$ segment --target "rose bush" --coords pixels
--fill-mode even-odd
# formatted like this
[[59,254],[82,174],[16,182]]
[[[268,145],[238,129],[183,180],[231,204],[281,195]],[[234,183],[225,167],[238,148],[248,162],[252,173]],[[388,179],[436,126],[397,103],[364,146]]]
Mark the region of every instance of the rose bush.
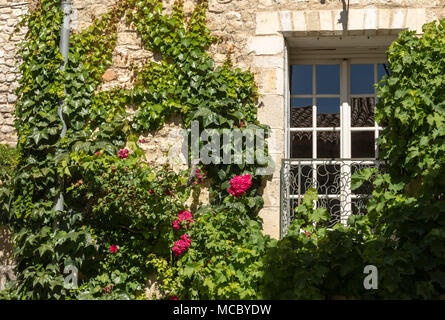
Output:
[[247,175],[240,176],[236,176],[229,181],[230,185],[229,189],[228,187],[228,192],[234,196],[235,197],[239,197],[246,193],[246,191],[250,188],[252,184],[252,180],[250,174],[245,174]]

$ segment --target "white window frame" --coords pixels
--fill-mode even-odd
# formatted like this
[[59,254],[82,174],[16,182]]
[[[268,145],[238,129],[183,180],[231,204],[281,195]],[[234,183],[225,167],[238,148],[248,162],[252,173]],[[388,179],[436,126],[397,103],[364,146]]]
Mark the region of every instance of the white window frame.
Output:
[[[378,149],[377,140],[380,132],[383,128],[374,121],[374,127],[352,127],[351,122],[351,112],[350,99],[354,97],[374,97],[376,104],[377,100],[375,92],[372,94],[358,94],[354,95],[349,93],[350,83],[350,64],[374,64],[374,84],[378,81],[378,64],[384,64],[388,63],[383,49],[377,50],[343,48],[345,49],[336,49],[334,53],[326,50],[314,50],[306,49],[304,53],[294,51],[292,56],[288,56],[286,50],[286,78],[290,79],[292,65],[312,65],[313,94],[309,95],[291,95],[290,90],[289,81],[286,82],[285,139],[285,157],[290,159],[290,140],[291,132],[298,131],[312,131],[312,159],[302,160],[297,161],[301,164],[308,164],[312,165],[313,182],[317,180],[317,132],[334,130],[340,132],[340,158],[344,162],[354,163],[359,161],[363,164],[375,164],[378,160]],[[320,65],[323,64],[340,64],[340,95],[317,95],[316,92],[316,70],[315,65]],[[340,96],[340,127],[329,128],[317,127],[317,118],[316,99],[333,97],[337,98]],[[374,131],[375,143],[375,157],[365,160],[351,159],[351,133],[360,131]],[[290,128],[290,111],[292,98],[313,98],[312,119],[312,127],[298,128]],[[320,195],[318,197],[339,198],[342,211],[340,214],[340,222],[346,224],[348,217],[352,212],[352,199],[356,198],[360,195],[355,195],[350,192],[351,182],[350,164],[349,166],[341,166],[341,176],[347,178],[343,183],[346,187],[340,192],[340,196],[336,195]],[[335,165],[335,159],[331,162]]]

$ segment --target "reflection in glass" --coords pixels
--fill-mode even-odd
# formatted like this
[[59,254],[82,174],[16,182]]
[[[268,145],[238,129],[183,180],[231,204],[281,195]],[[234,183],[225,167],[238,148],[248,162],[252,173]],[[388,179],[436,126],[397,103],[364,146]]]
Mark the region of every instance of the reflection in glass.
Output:
[[295,128],[296,127],[312,127],[312,98],[292,98],[291,101],[290,122],[290,126]]
[[291,94],[312,94],[312,84],[313,82],[312,65],[292,65],[291,68],[292,77],[291,78]]
[[[388,76],[388,75],[386,71],[387,69],[389,74],[389,70],[386,65],[384,64],[378,64],[377,67],[377,83],[379,83],[382,79],[386,79]],[[384,85],[382,84],[378,87],[382,87]],[[385,71],[385,66],[386,66],[386,70]]]
[[340,98],[318,98],[316,102],[317,110],[317,127],[336,127],[340,126]]
[[317,158],[340,158],[340,133],[337,131],[323,131],[321,132],[317,132]]
[[383,77],[387,77],[387,73],[385,69],[385,66],[388,71],[389,75],[390,73],[390,72],[387,65],[385,64],[378,64],[377,67],[377,82],[379,82]]
[[375,158],[375,142],[374,131],[357,131],[355,132],[351,132],[351,154],[352,158]]
[[293,158],[312,158],[312,132],[304,132],[299,131],[295,132],[291,132],[290,143],[291,144],[290,149],[292,159]]
[[316,94],[340,94],[340,65],[316,65]]
[[375,97],[364,97],[362,98],[351,98],[351,123],[352,127],[374,127],[374,119]]
[[351,94],[374,94],[374,64],[351,64],[350,73],[350,82],[351,86],[350,88]]

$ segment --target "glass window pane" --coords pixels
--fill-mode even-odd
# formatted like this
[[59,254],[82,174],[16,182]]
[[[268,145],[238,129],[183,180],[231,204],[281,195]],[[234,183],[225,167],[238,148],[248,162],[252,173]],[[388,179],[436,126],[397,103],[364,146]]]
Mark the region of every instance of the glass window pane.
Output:
[[290,145],[291,158],[312,158],[312,132],[291,132],[290,142],[291,146]]
[[351,64],[350,73],[350,88],[351,94],[374,94],[374,64]]
[[389,74],[390,72],[388,66],[389,65],[383,64],[378,64],[377,69],[378,72],[377,81],[380,81],[383,77],[387,77],[387,72],[386,74],[385,65]]
[[312,65],[292,65],[291,68],[292,77],[291,80],[291,94],[312,94],[313,80]]
[[375,98],[373,97],[365,97],[361,98],[351,98],[351,123],[352,127],[374,127],[374,120]]
[[325,131],[321,132],[317,132],[317,158],[340,158],[340,133],[337,131]]
[[374,131],[362,131],[364,132],[358,131],[360,132],[351,132],[351,154],[352,158],[375,158],[375,142]]
[[[379,83],[383,78],[387,78],[387,73],[385,69],[385,65],[383,64],[378,64],[377,67],[377,83]],[[387,67],[388,72],[389,74],[389,70]]]
[[294,128],[299,127],[312,127],[312,98],[292,98],[291,101],[290,122],[290,126]]
[[319,98],[316,100],[317,112],[317,127],[336,127],[340,126],[340,98]]
[[340,65],[316,65],[316,94],[340,94]]

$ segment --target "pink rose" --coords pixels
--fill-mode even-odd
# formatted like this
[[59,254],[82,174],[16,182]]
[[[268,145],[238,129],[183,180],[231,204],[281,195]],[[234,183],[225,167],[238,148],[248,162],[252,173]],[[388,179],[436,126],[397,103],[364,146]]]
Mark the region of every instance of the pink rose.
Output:
[[113,244],[114,245],[111,245],[109,249],[111,250],[109,251],[113,253],[117,252],[118,248],[117,246]]
[[126,149],[120,149],[118,154],[119,158],[123,159],[127,158],[129,153],[128,149],[124,148]]
[[185,221],[187,221],[187,229],[188,227],[189,229],[190,223],[194,223],[193,217],[190,211],[186,211],[182,210],[178,213],[178,220],[174,220],[173,223],[173,228],[175,229],[179,229],[180,227],[180,222]]
[[178,220],[174,220],[173,223],[173,227],[172,225],[173,229],[174,229],[178,230],[180,227],[179,223],[181,222]]
[[251,187],[252,183],[251,176],[248,174],[241,176],[236,176],[229,181],[230,185],[229,189],[228,187],[228,192],[234,196],[235,197],[239,197],[242,195]]
[[175,256],[179,256],[188,249],[191,243],[190,236],[186,234],[185,234],[181,236],[181,239],[175,242],[173,247],[172,250],[175,255]]

